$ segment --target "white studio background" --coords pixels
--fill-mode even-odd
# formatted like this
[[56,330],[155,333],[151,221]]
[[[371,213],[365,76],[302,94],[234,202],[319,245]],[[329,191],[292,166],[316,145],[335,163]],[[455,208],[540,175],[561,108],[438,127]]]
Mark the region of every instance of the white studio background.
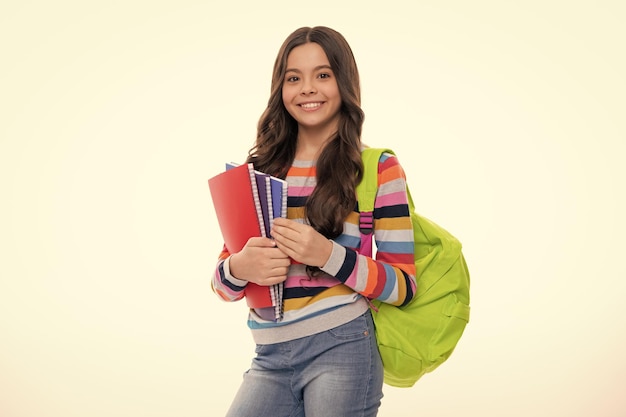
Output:
[[245,304],[220,302],[210,289],[210,277],[221,243],[206,180],[222,170],[225,160],[242,161],[254,138],[256,123],[266,103],[274,58],[283,39],[299,26],[329,25],[343,33],[352,46],[361,71],[366,144],[394,148],[406,170],[419,211],[451,230],[463,243],[472,275],[472,320],[451,360],[407,390],[386,388],[380,417],[437,416],[625,416],[623,385],[626,375],[626,324],[621,315],[626,288],[624,198],[626,134],[626,64],[624,49],[626,8],[621,1],[354,1],[282,2],[120,1],[98,2],[27,0],[0,5],[0,413],[1,417],[223,416],[254,351],[245,322]]

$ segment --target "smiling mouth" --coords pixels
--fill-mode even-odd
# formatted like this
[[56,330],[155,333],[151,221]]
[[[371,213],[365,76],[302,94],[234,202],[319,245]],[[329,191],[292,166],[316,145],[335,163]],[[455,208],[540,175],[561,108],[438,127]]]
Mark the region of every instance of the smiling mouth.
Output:
[[305,110],[315,110],[322,106],[322,102],[316,102],[314,103],[306,103],[300,104],[300,107]]

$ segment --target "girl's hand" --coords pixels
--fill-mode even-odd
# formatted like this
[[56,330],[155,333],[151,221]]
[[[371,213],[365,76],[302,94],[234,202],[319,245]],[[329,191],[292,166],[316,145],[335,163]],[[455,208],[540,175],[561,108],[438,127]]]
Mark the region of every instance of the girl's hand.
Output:
[[274,218],[271,234],[279,249],[284,253],[296,261],[309,266],[321,267],[327,263],[332,251],[332,243],[325,237],[308,225],[302,224],[292,220],[283,218]]
[[243,249],[230,257],[230,272],[234,277],[261,285],[266,286],[272,285],[286,280],[287,276],[287,272],[291,262],[288,256],[280,250],[272,239],[261,237],[254,237],[249,239]]

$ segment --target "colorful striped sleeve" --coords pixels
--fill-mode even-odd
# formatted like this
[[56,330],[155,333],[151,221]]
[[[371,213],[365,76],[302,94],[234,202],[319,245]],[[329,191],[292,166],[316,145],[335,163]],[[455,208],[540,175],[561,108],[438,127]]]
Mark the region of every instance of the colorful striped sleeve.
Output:
[[212,290],[224,301],[236,301],[242,299],[244,296],[244,291],[247,281],[237,279],[230,274],[229,263],[229,257],[230,255],[225,246],[224,247],[218,258],[218,262],[211,283]]
[[358,253],[355,249],[333,242],[333,250],[329,260],[322,270],[334,276],[344,284],[368,298],[399,306],[407,304],[414,297],[416,290],[413,230],[409,210],[405,174],[396,157],[389,154],[383,154],[379,162],[378,173],[378,189],[374,209],[374,237],[377,249],[375,259]]

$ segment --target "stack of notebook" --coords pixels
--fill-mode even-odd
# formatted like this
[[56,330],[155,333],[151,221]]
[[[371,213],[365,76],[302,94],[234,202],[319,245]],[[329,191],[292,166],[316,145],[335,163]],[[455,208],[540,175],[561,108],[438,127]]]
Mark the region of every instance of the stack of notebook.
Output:
[[[208,180],[210,191],[218,222],[226,247],[230,253],[235,253],[240,251],[251,237],[270,237],[272,222],[275,217],[287,217],[287,181],[256,171],[251,163],[239,165],[234,163],[227,163],[225,172],[219,174]],[[283,309],[282,301],[283,297],[283,283],[267,286],[261,286],[249,281],[246,286],[245,293],[247,304],[265,319],[276,321],[282,317]]]

